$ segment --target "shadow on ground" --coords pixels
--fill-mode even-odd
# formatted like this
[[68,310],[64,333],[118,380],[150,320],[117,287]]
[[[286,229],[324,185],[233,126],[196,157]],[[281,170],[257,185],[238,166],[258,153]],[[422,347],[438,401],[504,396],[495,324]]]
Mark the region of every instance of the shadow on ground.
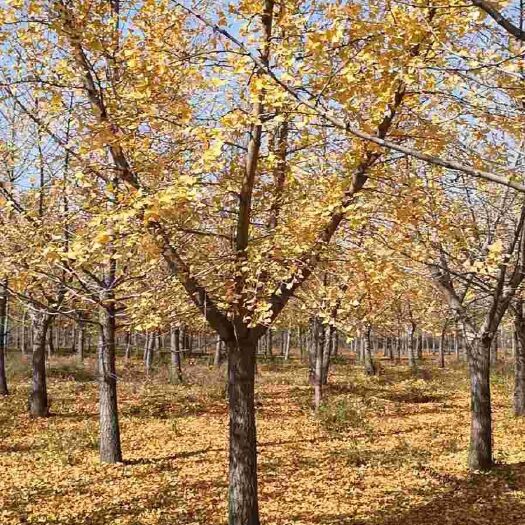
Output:
[[406,499],[401,496],[397,502],[385,509],[382,513],[364,521],[347,514],[327,514],[307,517],[299,514],[291,517],[290,522],[307,522],[312,524],[335,525],[525,525],[525,462],[498,466],[489,474],[473,474],[465,481],[458,481],[450,476],[448,480],[448,490],[422,505],[403,510]]

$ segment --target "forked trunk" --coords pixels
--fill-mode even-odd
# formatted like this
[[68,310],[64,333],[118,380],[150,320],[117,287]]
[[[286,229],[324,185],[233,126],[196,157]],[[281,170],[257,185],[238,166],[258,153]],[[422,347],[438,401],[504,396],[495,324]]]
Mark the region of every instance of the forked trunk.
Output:
[[51,321],[51,315],[35,312],[32,319],[33,333],[32,364],[32,390],[29,399],[29,412],[32,417],[45,417],[49,416],[49,405],[47,392],[45,350],[46,352],[46,337]]
[[229,411],[229,443],[230,447],[229,468],[229,525],[260,525],[259,517],[257,487],[257,468],[256,427],[254,397],[255,365],[256,361],[256,341],[247,340],[231,341],[226,342],[228,353]]

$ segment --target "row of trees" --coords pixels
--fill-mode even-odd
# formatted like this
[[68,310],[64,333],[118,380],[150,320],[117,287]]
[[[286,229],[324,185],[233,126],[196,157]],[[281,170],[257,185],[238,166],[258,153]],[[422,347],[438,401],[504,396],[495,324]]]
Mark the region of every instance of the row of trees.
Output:
[[521,298],[525,253],[522,153],[523,139],[522,12],[517,23],[482,0],[448,5],[374,1],[208,2],[89,0],[10,0],[0,14],[2,115],[0,196],[2,237],[0,313],[4,353],[7,297],[32,322],[32,380],[30,411],[35,416],[49,415],[45,373],[46,339],[56,318],[98,327],[98,357],[101,461],[121,462],[115,357],[117,332],[170,332],[173,359],[180,355],[180,326],[213,330],[227,353],[230,424],[229,520],[232,525],[259,524],[254,389],[257,347],[270,326],[295,327],[313,318],[312,380],[319,405],[336,331],[350,339],[362,334],[367,369],[373,374],[369,335],[373,332],[396,335],[408,332],[408,364],[416,365],[415,328],[444,334],[458,325],[466,343],[471,381],[472,419],[469,467],[488,470],[492,465],[490,382],[490,348],[504,318],[516,318],[516,412],[525,413],[525,333]]

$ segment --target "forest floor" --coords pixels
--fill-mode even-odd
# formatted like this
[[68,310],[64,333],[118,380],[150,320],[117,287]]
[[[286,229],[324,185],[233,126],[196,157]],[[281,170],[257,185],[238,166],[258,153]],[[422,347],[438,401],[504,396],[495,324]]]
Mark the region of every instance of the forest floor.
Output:
[[[312,413],[306,367],[295,360],[289,364],[278,362],[259,365],[257,388],[261,520],[264,525],[309,524],[344,525],[502,524],[525,524],[525,421],[511,416],[512,375],[502,364],[493,373],[493,388],[495,455],[499,465],[491,474],[468,473],[465,468],[469,429],[468,383],[464,366],[454,365],[440,371],[429,358],[414,376],[406,367],[382,363],[378,377],[365,377],[361,370],[340,358],[333,367],[323,409],[317,417]],[[225,370],[218,372],[202,363],[185,362],[186,385],[170,385],[164,367],[147,379],[139,363],[119,367],[122,442],[125,464],[99,465],[97,446],[97,389],[92,361],[78,368],[72,359],[58,357],[50,366],[48,378],[53,417],[33,421],[26,414],[29,375],[24,364],[11,363],[11,397],[0,400],[0,525],[35,523],[79,525],[152,524],[156,525],[225,524],[227,513],[227,409],[224,381]]]

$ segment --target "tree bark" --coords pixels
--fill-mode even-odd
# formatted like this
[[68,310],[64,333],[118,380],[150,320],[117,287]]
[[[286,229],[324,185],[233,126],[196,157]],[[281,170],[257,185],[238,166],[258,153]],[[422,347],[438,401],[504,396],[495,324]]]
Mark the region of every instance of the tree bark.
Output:
[[515,364],[515,380],[513,402],[514,415],[519,416],[525,416],[525,321],[523,313],[523,300],[519,299],[516,304],[514,321],[515,329],[515,333],[517,337],[517,342],[514,354]]
[[321,379],[323,385],[327,385],[328,381],[328,377],[331,360],[332,350],[332,343],[334,332],[334,327],[328,324],[324,326],[323,348],[322,363],[322,374]]
[[297,345],[299,352],[300,359],[302,362],[304,350],[303,345],[303,332],[301,327],[300,325],[297,329],[297,336],[296,334],[297,341]]
[[313,383],[314,389],[314,408],[315,412],[318,412],[322,401],[322,394],[323,380],[322,376],[323,370],[323,361],[324,345],[320,341],[316,346],[316,351],[314,369]]
[[[423,336],[421,333],[421,336],[416,336],[416,353],[417,359],[422,360],[423,356]],[[433,353],[435,350],[435,348],[433,344]]]
[[129,361],[131,357],[132,343],[132,335],[130,331],[127,331],[125,337],[125,352],[124,356],[126,361]]
[[468,352],[469,366],[471,385],[471,437],[468,462],[469,468],[475,470],[488,470],[493,466],[492,455],[492,434],[491,411],[490,378],[490,349],[492,341],[489,336],[485,335],[476,339],[469,345]]
[[372,353],[371,334],[371,327],[367,326],[366,328],[364,342],[364,359],[365,373],[368,375],[375,375],[377,371],[376,367]]
[[339,356],[338,355],[339,349],[339,335],[338,330],[334,328],[333,333],[332,342],[332,346],[331,355],[335,357]]
[[318,325],[317,318],[315,317],[310,320],[310,335],[308,339],[308,350],[309,372],[309,383],[313,385],[314,383],[316,363],[317,349],[319,344],[318,329]]
[[394,353],[393,342],[391,337],[387,337],[385,343],[387,347],[387,356],[390,361],[394,361]]
[[445,368],[445,336],[446,328],[444,327],[441,332],[439,346],[439,367],[441,368]]
[[146,348],[145,361],[145,370],[147,375],[149,376],[152,370],[153,358],[155,347],[157,340],[156,333],[154,332],[150,334],[149,343]]
[[7,304],[8,300],[7,287],[7,281],[5,278],[0,284],[0,395],[7,396],[9,393],[7,381],[5,358],[5,354],[7,347]]
[[183,382],[183,377],[181,364],[180,343],[180,332],[179,328],[172,326],[170,336],[171,365],[171,377],[173,383],[175,376],[180,384]]
[[358,362],[363,363],[364,363],[365,359],[365,338],[363,334],[362,333],[359,337],[359,343],[357,347],[356,345],[356,357]]
[[499,340],[498,333],[496,332],[494,337],[492,340],[492,342],[490,354],[490,358],[491,364],[496,365],[498,360],[498,352]]
[[47,331],[48,353],[48,358],[51,359],[52,355],[56,353],[55,344],[55,336],[53,328],[54,328],[53,318],[50,318],[50,323]]
[[255,365],[256,359],[256,342],[249,339],[226,342],[228,353],[229,405],[229,441],[230,445],[229,470],[229,525],[260,525],[259,517],[257,487],[257,466],[256,427],[254,397]]
[[415,332],[416,328],[414,324],[411,324],[409,328],[408,354],[408,366],[412,368],[416,368],[417,364],[416,360],[415,337]]
[[220,368],[222,361],[222,348],[223,344],[221,339],[219,335],[217,335],[216,340],[214,358],[214,365],[216,368]]
[[291,328],[288,329],[283,332],[284,342],[284,348],[283,350],[284,360],[288,362],[290,354],[291,334]]
[[102,304],[99,314],[99,319],[101,327],[98,354],[99,393],[100,397],[99,401],[100,443],[100,461],[106,463],[114,463],[121,462],[122,458],[118,412],[117,385],[117,380],[115,360],[115,336],[116,332],[115,307],[111,291],[107,290],[102,295]]
[[78,329],[76,333],[76,352],[78,361],[81,363],[84,361],[85,353],[85,327],[83,322],[79,320],[78,325]]
[[26,336],[27,332],[26,321],[27,315],[27,311],[28,310],[24,309],[22,317],[21,334],[21,351],[23,356],[25,356],[27,352],[27,338]]
[[49,405],[47,393],[45,352],[46,350],[46,337],[51,321],[51,315],[42,313],[36,312],[32,315],[33,337],[32,360],[32,390],[29,399],[29,412],[32,417],[45,417],[49,416]]
[[266,340],[267,345],[266,348],[266,358],[273,359],[273,333],[271,329],[269,328],[266,334],[267,339]]
[[148,354],[150,343],[150,335],[147,331],[145,334],[143,353],[143,361],[145,368],[146,366],[146,365]]
[[396,361],[399,365],[401,363],[401,359],[402,343],[401,337],[398,335],[395,340],[396,348]]

